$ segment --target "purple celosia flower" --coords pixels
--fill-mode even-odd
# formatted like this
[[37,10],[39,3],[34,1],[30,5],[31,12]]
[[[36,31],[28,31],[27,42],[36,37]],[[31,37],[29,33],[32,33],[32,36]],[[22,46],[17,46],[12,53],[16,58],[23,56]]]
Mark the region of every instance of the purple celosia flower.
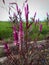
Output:
[[23,23],[24,22],[20,21],[19,30],[19,43],[21,43],[21,39],[22,40],[24,36],[23,27]]
[[26,22],[26,26],[28,26],[28,17],[29,11],[28,4],[26,4],[25,11]]
[[40,24],[39,31],[42,32],[42,24]]
[[20,21],[19,30],[19,37],[22,38],[24,33],[23,30],[23,23],[24,22]]
[[19,30],[18,40],[19,38],[18,42],[19,40],[19,48],[21,51],[21,45],[24,41],[24,36],[23,27],[23,23],[24,22],[20,21]]
[[16,30],[16,26],[13,26],[13,32],[14,42],[15,46],[18,42],[18,32]]

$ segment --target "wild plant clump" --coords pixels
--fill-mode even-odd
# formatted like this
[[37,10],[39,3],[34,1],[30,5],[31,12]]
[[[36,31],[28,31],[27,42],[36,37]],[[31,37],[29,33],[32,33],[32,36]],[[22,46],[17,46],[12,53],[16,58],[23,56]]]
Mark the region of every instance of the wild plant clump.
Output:
[[[49,44],[47,43],[43,44],[43,42],[40,42],[42,43],[38,45],[37,39],[38,41],[39,36],[42,32],[42,24],[39,23],[39,19],[37,20],[35,20],[36,15],[36,11],[35,13],[33,19],[32,17],[32,21],[30,24],[28,20],[29,14],[29,10],[28,1],[26,0],[23,4],[24,12],[25,12],[26,26],[25,32],[24,33],[23,22],[21,15],[22,17],[22,12],[20,8],[19,8],[17,3],[13,2],[9,3],[10,7],[9,5],[9,15],[10,21],[12,25],[13,35],[13,44],[12,45],[14,46],[10,47],[10,45],[9,45],[4,42],[4,51],[6,55],[7,59],[4,61],[5,62],[1,64],[6,65],[49,65],[49,58],[48,60],[49,56]],[[35,29],[37,24],[39,27],[38,31],[39,31],[37,38],[35,39],[34,40],[32,43],[28,42],[28,37],[29,39],[28,35],[28,31],[31,26],[34,22],[35,26]],[[11,7],[15,9],[13,10],[16,10],[17,14],[14,12],[13,17],[11,15]],[[4,5],[5,3],[5,1],[3,0]],[[14,7],[12,6],[16,6],[16,9]]]

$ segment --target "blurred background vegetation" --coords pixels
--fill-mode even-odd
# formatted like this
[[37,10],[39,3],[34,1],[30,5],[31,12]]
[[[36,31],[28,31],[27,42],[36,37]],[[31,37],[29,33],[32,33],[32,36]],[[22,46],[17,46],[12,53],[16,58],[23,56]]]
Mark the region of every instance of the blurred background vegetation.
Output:
[[[5,22],[7,21],[1,22],[0,20],[0,40],[5,39],[5,40],[12,39],[13,39],[12,33],[13,35],[12,30],[12,26],[11,22]],[[28,31],[28,35],[31,40],[33,40],[38,36],[39,30],[39,26],[37,24],[35,28],[35,26],[34,22],[32,25],[32,29],[31,27]],[[43,25],[41,34],[40,35],[38,40],[43,40],[49,33],[49,26],[47,26],[47,21],[45,20],[46,21],[38,22]],[[26,27],[25,22],[23,22],[23,26],[24,30],[24,32],[26,28],[24,27]],[[29,23],[30,23],[30,22],[29,21]],[[31,31],[30,32],[30,30],[31,30]]]

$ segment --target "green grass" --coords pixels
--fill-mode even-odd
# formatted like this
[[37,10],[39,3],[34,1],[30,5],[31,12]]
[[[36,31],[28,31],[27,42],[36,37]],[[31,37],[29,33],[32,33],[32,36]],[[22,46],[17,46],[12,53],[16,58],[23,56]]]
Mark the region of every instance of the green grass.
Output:
[[12,34],[11,23],[9,22],[0,22],[0,39],[6,39],[12,36]]
[[[0,22],[0,39],[6,39],[7,41],[8,38],[12,38],[12,30],[11,26],[12,26],[10,22]],[[41,33],[39,37],[39,40],[41,40],[45,38],[46,36],[47,35],[48,35],[49,30],[49,26],[46,25],[46,22],[40,22],[43,26],[43,28]],[[37,38],[39,31],[39,26],[37,24],[36,28],[34,24],[32,24],[32,32],[30,32],[29,37],[31,40],[35,40],[33,39]],[[25,32],[26,32],[26,28],[25,21],[23,24]],[[28,32],[30,30],[29,28]]]
[[[38,40],[42,40],[46,38],[47,35],[48,37],[49,33],[49,26],[47,26],[46,22],[40,22],[43,26],[42,28],[42,32],[41,32],[39,37]],[[32,30],[29,35],[29,39],[30,37],[32,41],[33,40],[36,38],[37,38],[39,31],[39,25],[36,26],[36,28],[34,22],[32,25]],[[30,29],[29,28],[29,30],[30,30]]]

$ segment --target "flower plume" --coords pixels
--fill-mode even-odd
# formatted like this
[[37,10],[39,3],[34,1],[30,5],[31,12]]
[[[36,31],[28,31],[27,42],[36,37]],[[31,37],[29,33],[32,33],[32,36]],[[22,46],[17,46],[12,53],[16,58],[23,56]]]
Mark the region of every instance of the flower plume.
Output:
[[28,27],[28,20],[29,8],[27,3],[25,9],[25,13],[26,23],[26,27]]
[[16,26],[13,26],[13,32],[14,42],[15,46],[18,42],[18,32],[16,30]]

